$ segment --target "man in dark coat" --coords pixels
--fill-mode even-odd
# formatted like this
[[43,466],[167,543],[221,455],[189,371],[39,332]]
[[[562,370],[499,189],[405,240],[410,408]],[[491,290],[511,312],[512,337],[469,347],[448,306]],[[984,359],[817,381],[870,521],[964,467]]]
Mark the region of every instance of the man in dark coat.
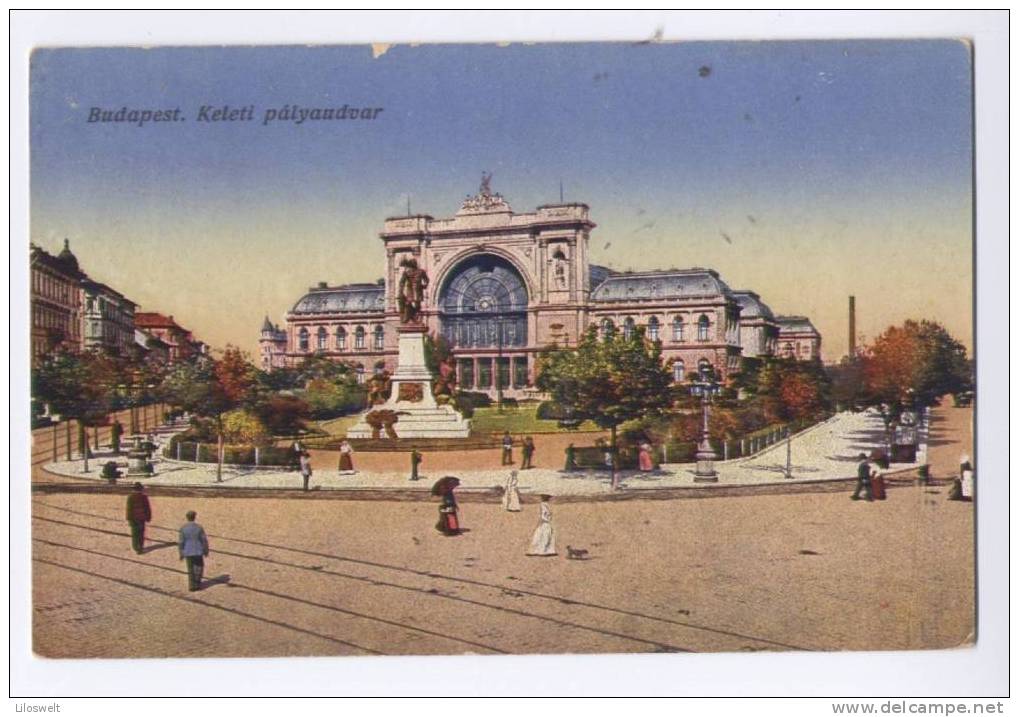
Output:
[[141,483],[136,482],[133,487],[133,491],[128,495],[126,509],[126,518],[130,525],[133,549],[138,554],[142,554],[144,546],[145,530],[145,524],[151,521],[151,507],[148,497],[144,492],[144,488]]
[[186,561],[188,575],[189,591],[196,591],[200,589],[204,568],[204,559],[209,553],[209,546],[206,534],[201,525],[195,522],[196,516],[196,511],[187,511],[186,516],[187,521],[179,530],[179,554],[181,559]]
[[566,457],[565,466],[565,471],[569,472],[577,470],[575,455],[575,448],[573,443],[570,443],[565,450]]
[[529,469],[533,467],[532,464],[533,457],[535,450],[535,446],[533,438],[527,435],[524,440],[522,446],[522,458],[521,469]]
[[422,460],[422,454],[416,450],[412,449],[410,459],[411,457],[411,469],[410,480],[415,481],[419,480],[419,465]]
[[859,462],[857,470],[857,483],[855,491],[851,497],[852,500],[859,500],[861,492],[865,492],[867,501],[872,501],[871,480],[872,467],[866,455],[862,453],[858,455]]
[[120,455],[120,450],[121,438],[123,434],[123,427],[119,420],[115,420],[111,427],[111,445],[114,455]]

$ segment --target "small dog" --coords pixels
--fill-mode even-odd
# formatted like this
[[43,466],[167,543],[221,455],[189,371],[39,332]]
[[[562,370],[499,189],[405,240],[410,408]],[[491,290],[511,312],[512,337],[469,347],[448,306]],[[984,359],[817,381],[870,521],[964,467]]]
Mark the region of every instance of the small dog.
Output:
[[573,560],[584,560],[588,559],[589,550],[585,549],[575,548],[567,544],[567,558]]

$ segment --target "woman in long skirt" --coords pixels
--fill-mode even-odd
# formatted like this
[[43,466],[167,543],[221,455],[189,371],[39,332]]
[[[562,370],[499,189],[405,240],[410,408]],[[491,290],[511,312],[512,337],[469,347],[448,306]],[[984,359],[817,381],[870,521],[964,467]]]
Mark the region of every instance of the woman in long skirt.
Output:
[[521,512],[520,498],[518,488],[518,474],[516,470],[510,472],[502,499],[502,505],[505,510],[509,512]]
[[340,474],[351,474],[355,472],[354,469],[352,459],[353,450],[348,441],[344,440],[340,446],[339,470]]
[[639,448],[639,469],[643,472],[649,472],[654,469],[654,465],[652,455],[652,447],[648,442],[643,442]]
[[555,535],[551,520],[552,516],[549,504],[551,496],[542,494],[540,508],[539,523],[532,536],[531,543],[526,555],[533,556],[556,556]]
[[439,519],[436,525],[437,530],[447,536],[455,536],[461,534],[461,529],[458,517],[456,501],[452,489],[442,495],[439,510]]

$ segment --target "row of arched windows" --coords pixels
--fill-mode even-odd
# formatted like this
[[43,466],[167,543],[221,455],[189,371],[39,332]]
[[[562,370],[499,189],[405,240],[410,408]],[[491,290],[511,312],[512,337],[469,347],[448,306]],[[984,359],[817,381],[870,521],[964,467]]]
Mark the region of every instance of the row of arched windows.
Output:
[[[337,326],[333,336],[333,349],[340,351],[348,350],[348,331],[342,326]],[[315,350],[322,351],[330,349],[329,335],[326,328],[320,326],[315,333]],[[364,326],[356,326],[353,333],[353,350],[364,350],[366,346],[367,333]],[[311,341],[312,335],[306,327],[302,327],[298,333],[298,349],[305,352],[311,350]],[[384,346],[384,329],[382,325],[376,325],[372,332],[372,350],[382,350]]]
[[[674,316],[671,327],[671,341],[676,342],[682,342],[688,339],[687,325],[682,316]],[[709,339],[710,320],[706,314],[701,314],[695,323],[697,341],[703,342]],[[661,322],[657,317],[653,316],[648,319],[646,327],[646,335],[649,340],[654,341],[662,340]],[[628,339],[632,337],[636,327],[635,320],[631,317],[626,317],[623,322],[623,336]],[[616,330],[616,326],[612,319],[604,318],[601,322],[600,327],[602,338],[606,337],[610,333]]]
[[[677,382],[681,382],[686,378],[685,363],[682,359],[675,359],[672,364],[673,381]],[[707,359],[702,358],[698,362],[698,373],[702,375],[708,372],[711,368],[711,362]]]

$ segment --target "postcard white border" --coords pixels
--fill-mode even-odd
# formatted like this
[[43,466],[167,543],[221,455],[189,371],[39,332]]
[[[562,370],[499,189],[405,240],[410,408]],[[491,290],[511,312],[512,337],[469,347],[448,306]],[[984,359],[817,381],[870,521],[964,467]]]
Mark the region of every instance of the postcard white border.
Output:
[[[10,331],[11,480],[10,531],[11,696],[119,695],[472,695],[1002,695],[1008,692],[1008,447],[1006,307],[1002,296],[1007,285],[1007,118],[1008,16],[1002,12],[723,11],[620,13],[461,12],[245,13],[243,18],[231,12],[15,12],[11,18]],[[979,641],[975,649],[903,653],[753,654],[205,660],[53,661],[30,656],[29,514],[28,407],[28,54],[36,46],[254,44],[635,40],[650,38],[659,27],[667,40],[887,37],[969,37],[975,45],[978,272],[978,452],[982,477],[978,525]]]

